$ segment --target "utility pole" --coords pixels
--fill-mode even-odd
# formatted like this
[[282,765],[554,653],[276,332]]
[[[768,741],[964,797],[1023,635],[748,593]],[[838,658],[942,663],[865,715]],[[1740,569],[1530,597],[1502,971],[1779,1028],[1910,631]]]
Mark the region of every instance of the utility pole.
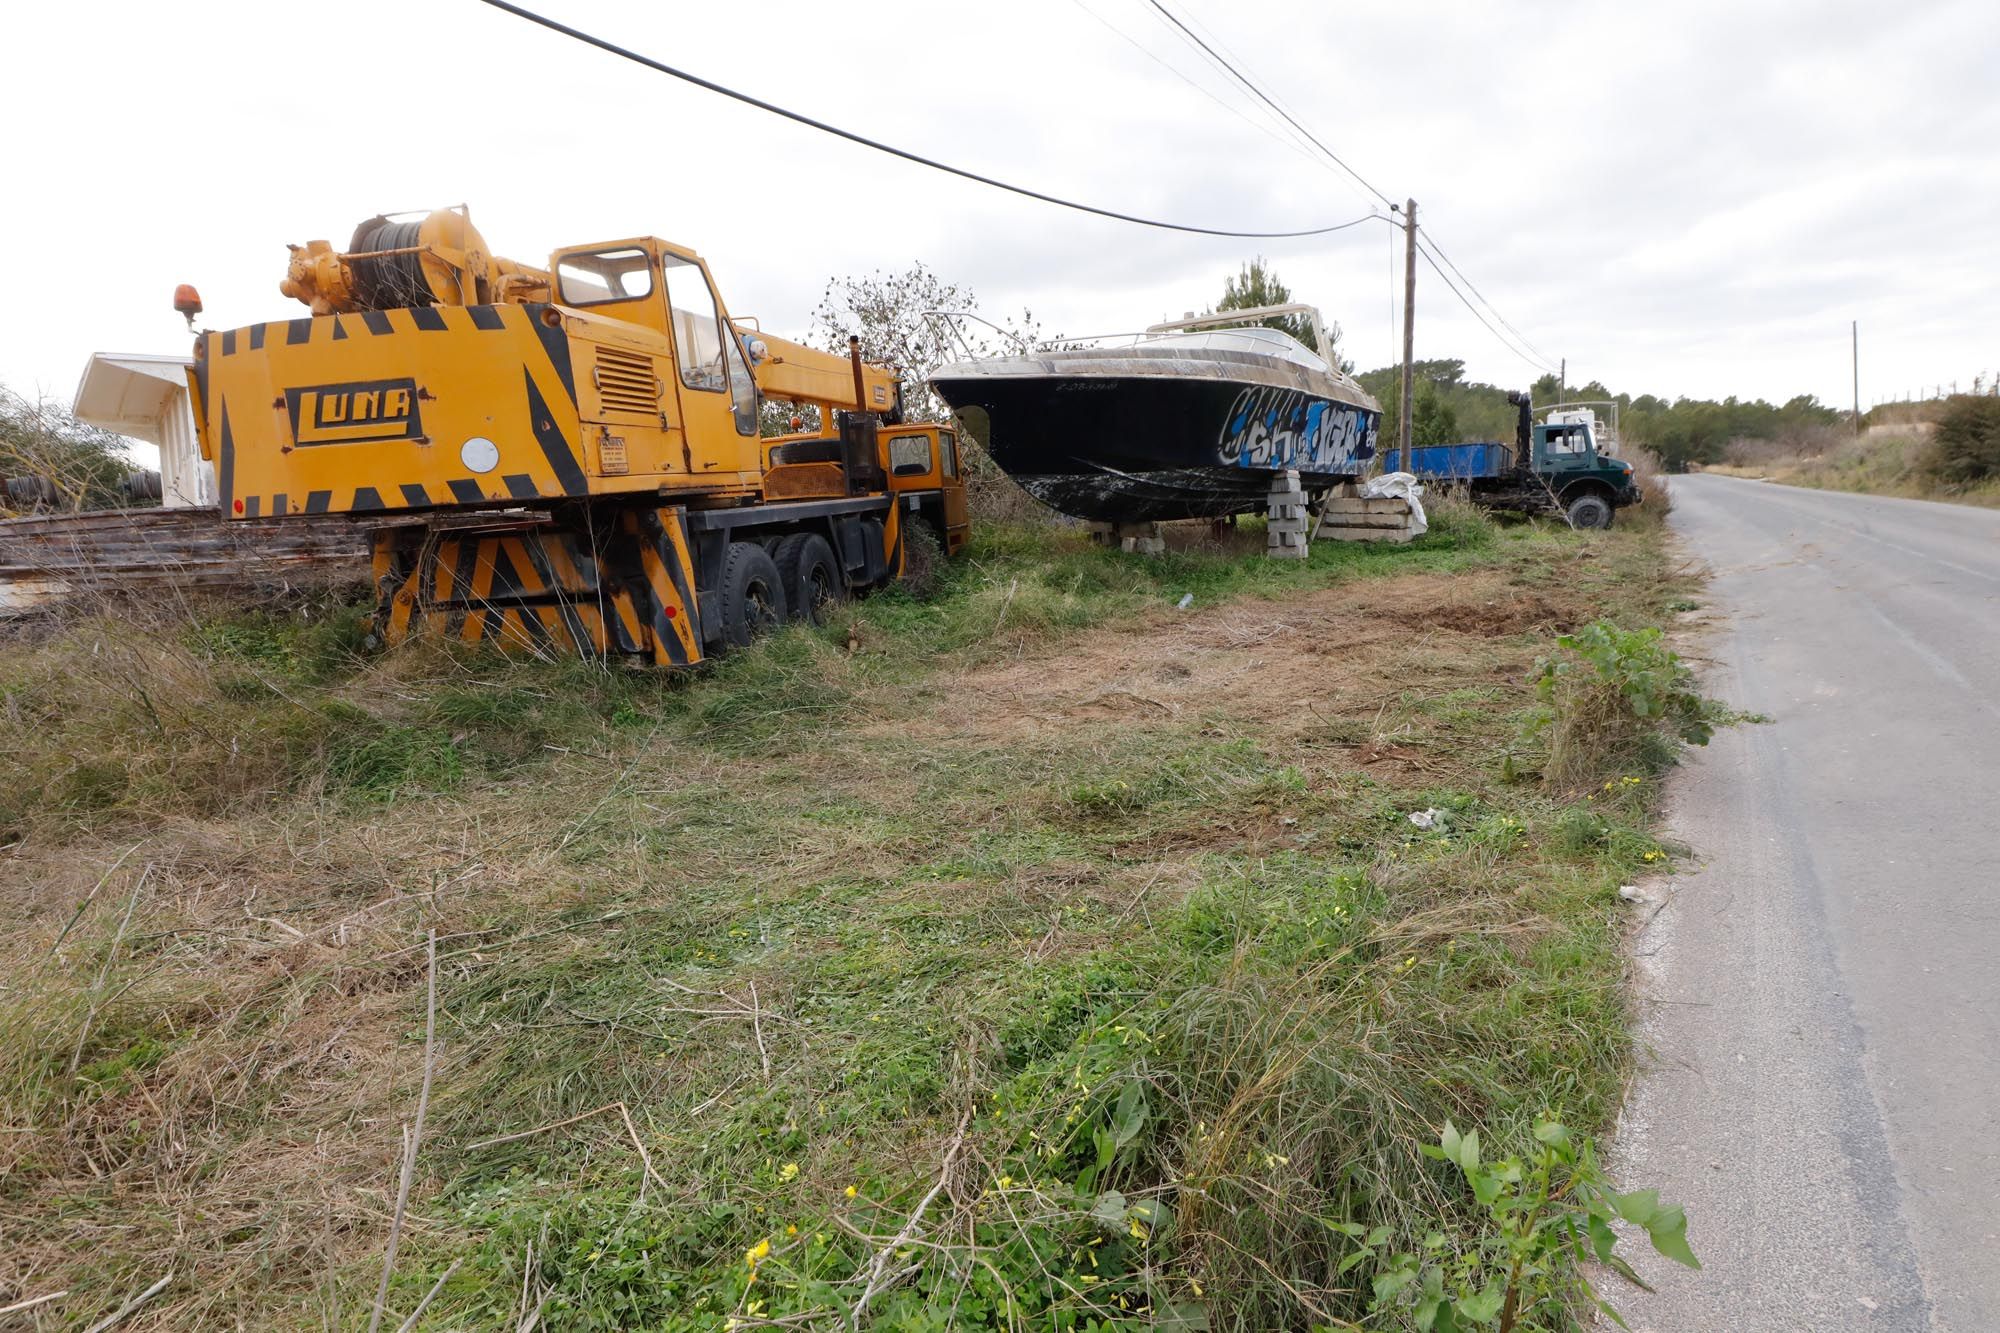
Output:
[[1401,470],[1412,472],[1413,408],[1413,314],[1416,277],[1415,260],[1416,256],[1417,208],[1414,199],[1408,199],[1405,207],[1406,263],[1404,306],[1403,355],[1399,441],[1399,462]]
[[1862,433],[1862,419],[1859,402],[1858,381],[1858,320],[1851,322],[1853,385],[1855,428],[1857,436]]

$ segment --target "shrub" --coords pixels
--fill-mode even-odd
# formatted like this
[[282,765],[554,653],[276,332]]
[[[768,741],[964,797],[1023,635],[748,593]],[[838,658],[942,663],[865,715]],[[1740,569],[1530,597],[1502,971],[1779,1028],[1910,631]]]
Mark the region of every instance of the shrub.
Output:
[[1494,538],[1495,529],[1492,517],[1458,488],[1433,491],[1427,485],[1423,500],[1428,526],[1426,537],[1430,543],[1456,549],[1473,549],[1490,545]]
[[1939,482],[1949,485],[1968,485],[2000,476],[2000,397],[1960,395],[1949,399],[1935,432],[1926,466]]
[[1617,1191],[1603,1174],[1591,1141],[1552,1120],[1538,1120],[1534,1127],[1535,1148],[1525,1159],[1482,1160],[1478,1132],[1462,1134],[1447,1121],[1439,1145],[1422,1149],[1427,1156],[1457,1166],[1487,1219],[1477,1246],[1455,1248],[1441,1231],[1430,1234],[1421,1252],[1382,1255],[1390,1231],[1347,1222],[1331,1224],[1357,1244],[1341,1271],[1373,1262],[1382,1269],[1373,1278],[1371,1311],[1398,1325],[1438,1333],[1487,1327],[1510,1333],[1517,1329],[1572,1326],[1575,1312],[1593,1305],[1624,1325],[1598,1293],[1585,1270],[1570,1260],[1587,1252],[1601,1265],[1636,1283],[1639,1276],[1615,1250],[1619,1239],[1613,1223],[1621,1221],[1644,1231],[1659,1253],[1689,1268],[1701,1268],[1685,1238],[1686,1218],[1680,1206],[1660,1203],[1656,1190]]
[[[125,452],[125,442],[119,437],[80,422],[61,403],[45,399],[34,402],[0,387],[0,477],[26,476],[44,478],[55,486],[58,508],[70,510],[124,505],[121,483],[135,463]],[[0,514],[9,510],[0,492]]]
[[1638,767],[1659,768],[1670,762],[1678,744],[1705,745],[1716,727],[1734,719],[1732,713],[1700,693],[1686,663],[1666,645],[1657,627],[1629,631],[1600,619],[1556,640],[1560,652],[1538,662],[1538,693],[1544,706],[1535,723],[1549,735],[1545,780],[1558,788],[1573,789],[1592,784],[1607,774]]
[[1673,501],[1670,489],[1663,476],[1663,469],[1658,458],[1647,449],[1637,448],[1630,451],[1625,458],[1633,467],[1633,478],[1643,497],[1642,505],[1637,511],[1628,509],[1620,519],[1629,524],[1635,519],[1662,520],[1672,511]]

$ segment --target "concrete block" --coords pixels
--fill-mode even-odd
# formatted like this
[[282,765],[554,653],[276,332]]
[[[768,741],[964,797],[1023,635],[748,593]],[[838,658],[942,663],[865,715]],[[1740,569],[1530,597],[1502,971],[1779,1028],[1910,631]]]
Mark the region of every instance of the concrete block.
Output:
[[1345,514],[1408,514],[1410,509],[1407,501],[1397,498],[1368,499],[1342,497],[1330,499],[1323,503],[1322,510],[1330,515]]
[[1321,530],[1337,527],[1355,527],[1386,528],[1409,527],[1412,517],[1407,512],[1400,514],[1328,514]]
[[1126,553],[1146,555],[1164,554],[1165,543],[1160,533],[1160,524],[1151,522],[1125,524],[1097,521],[1088,524],[1089,537],[1095,543],[1116,548]]
[[1347,527],[1335,528],[1330,526],[1321,528],[1320,538],[1343,541],[1383,541],[1395,543],[1406,543],[1413,537],[1407,526],[1400,528],[1377,528]]

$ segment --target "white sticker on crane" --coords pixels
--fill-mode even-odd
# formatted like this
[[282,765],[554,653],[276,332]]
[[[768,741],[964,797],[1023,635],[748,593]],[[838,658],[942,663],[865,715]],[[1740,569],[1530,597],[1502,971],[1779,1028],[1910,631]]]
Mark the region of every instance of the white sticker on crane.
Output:
[[475,436],[465,441],[460,450],[461,461],[466,468],[475,474],[484,474],[490,472],[499,464],[499,452],[497,447],[490,439]]

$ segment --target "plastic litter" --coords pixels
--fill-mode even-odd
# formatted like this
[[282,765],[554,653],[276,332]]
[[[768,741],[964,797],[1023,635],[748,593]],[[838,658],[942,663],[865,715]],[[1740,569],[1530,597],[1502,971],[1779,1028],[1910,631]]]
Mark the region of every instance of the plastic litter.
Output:
[[1194,600],[1192,592],[1183,595],[1176,604],[1176,610],[1185,610],[1190,608]]
[[1422,484],[1414,474],[1402,470],[1373,478],[1359,486],[1358,495],[1365,499],[1398,498],[1407,501],[1411,511],[1411,531],[1413,535],[1421,535],[1427,531],[1427,519],[1421,503]]
[[1407,816],[1410,823],[1418,828],[1427,830],[1433,828],[1444,818],[1445,812],[1438,808],[1430,808],[1425,810],[1411,813]]
[[1648,896],[1635,885],[1621,885],[1618,890],[1618,894],[1621,900],[1630,903],[1641,903],[1649,901]]

